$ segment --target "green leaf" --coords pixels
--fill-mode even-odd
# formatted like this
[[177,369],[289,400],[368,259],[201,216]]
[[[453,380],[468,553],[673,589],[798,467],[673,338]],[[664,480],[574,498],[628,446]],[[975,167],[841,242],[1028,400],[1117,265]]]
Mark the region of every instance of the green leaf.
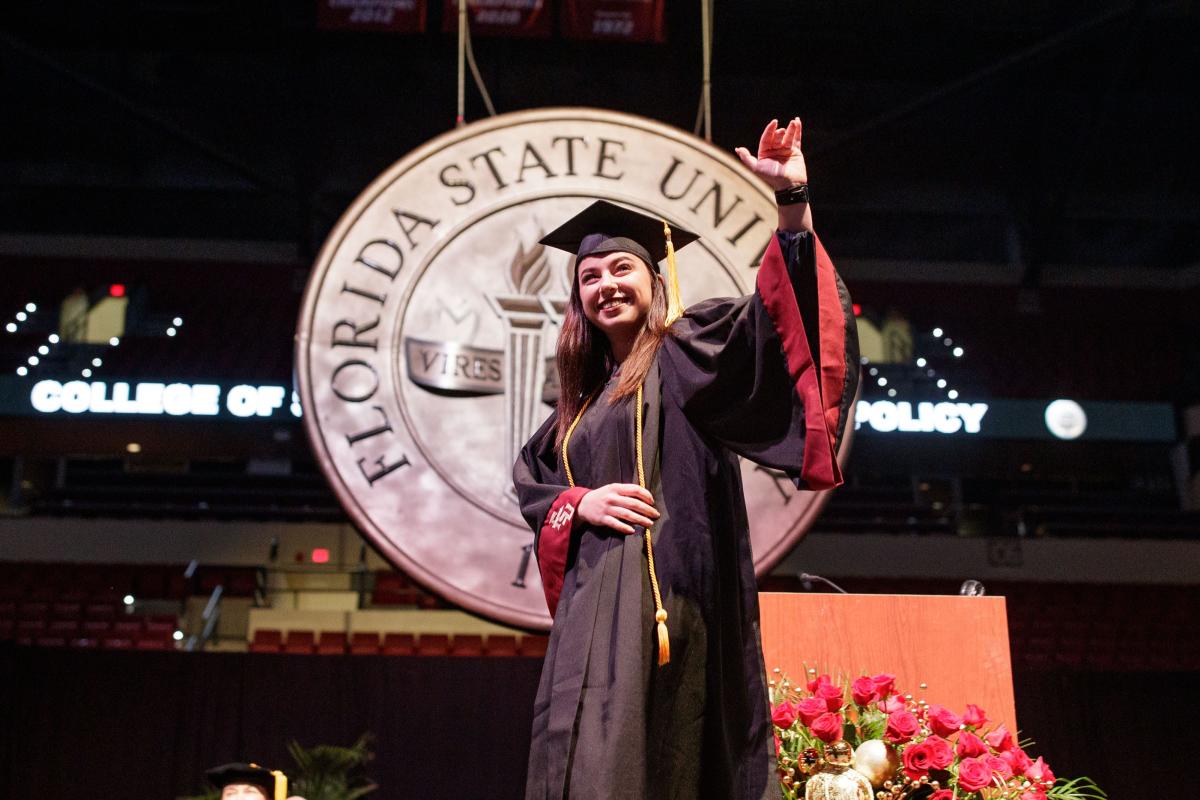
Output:
[[1087,777],[1079,777],[1068,780],[1060,778],[1047,792],[1048,800],[1107,800],[1107,794],[1091,779]]

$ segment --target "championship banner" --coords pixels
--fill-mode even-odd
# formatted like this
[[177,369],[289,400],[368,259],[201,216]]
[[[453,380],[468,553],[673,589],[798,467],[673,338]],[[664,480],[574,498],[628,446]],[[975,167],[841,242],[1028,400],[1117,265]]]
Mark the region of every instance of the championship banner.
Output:
[[405,33],[421,33],[425,27],[427,7],[427,0],[317,0],[317,27],[322,30],[346,30],[370,32]]
[[665,39],[663,20],[664,0],[564,0],[562,20],[562,30],[565,37],[575,39],[662,43]]
[[[551,24],[549,0],[468,0],[466,8],[472,35],[530,37],[548,37],[551,33]],[[458,0],[444,0],[443,32],[452,32],[458,29]]]

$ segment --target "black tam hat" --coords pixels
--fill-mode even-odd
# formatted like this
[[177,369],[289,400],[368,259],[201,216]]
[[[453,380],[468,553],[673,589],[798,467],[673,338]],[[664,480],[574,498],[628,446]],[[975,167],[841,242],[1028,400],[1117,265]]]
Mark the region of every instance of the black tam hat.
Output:
[[[664,232],[665,221],[604,200],[598,200],[542,238],[540,243],[573,254],[579,261],[588,256],[623,251],[637,255],[653,268],[668,256],[667,238]],[[700,238],[698,234],[676,226],[670,226],[670,236],[674,249],[678,250]]]
[[652,269],[658,270],[658,263],[666,259],[668,266],[667,286],[668,308],[666,321],[668,326],[683,313],[674,255],[675,251],[699,239],[700,235],[683,228],[670,226],[666,221],[604,200],[598,200],[541,239],[540,244],[574,254],[578,262],[589,256],[600,255],[616,252],[628,252],[642,259]]
[[262,788],[268,799],[287,796],[287,778],[282,772],[269,770],[252,763],[230,763],[208,770],[205,777],[219,789],[236,784],[244,784]]

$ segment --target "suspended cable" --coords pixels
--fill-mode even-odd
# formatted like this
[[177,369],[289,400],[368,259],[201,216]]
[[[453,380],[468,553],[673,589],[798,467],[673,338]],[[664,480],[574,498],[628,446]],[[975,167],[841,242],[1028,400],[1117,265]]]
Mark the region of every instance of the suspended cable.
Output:
[[702,50],[702,91],[694,131],[694,135],[700,135],[702,129],[706,141],[712,142],[711,119],[711,62],[712,40],[712,22],[713,0],[701,0]]
[[467,25],[467,11],[466,0],[458,0],[458,35],[457,58],[457,103],[456,128],[465,124],[465,64]]
[[465,74],[468,66],[479,91],[489,115],[496,116],[496,110],[478,67],[473,51],[469,28],[467,9],[467,0],[458,0],[458,44],[457,105],[456,128],[465,124]]
[[473,50],[472,40],[468,29],[466,35],[466,58],[476,84],[486,108],[490,116],[495,116],[497,113],[477,65]]

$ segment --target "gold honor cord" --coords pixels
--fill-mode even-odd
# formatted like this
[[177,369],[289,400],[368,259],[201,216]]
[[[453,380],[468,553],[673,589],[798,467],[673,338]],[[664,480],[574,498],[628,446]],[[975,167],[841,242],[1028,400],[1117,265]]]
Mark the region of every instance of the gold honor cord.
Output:
[[[657,624],[658,658],[657,662],[660,667],[668,663],[670,658],[669,637],[666,623],[668,618],[667,610],[663,607],[660,588],[656,573],[653,551],[651,528],[646,526],[643,533],[649,574],[655,606],[655,619]],[[646,489],[646,484],[643,459],[643,386],[639,385],[636,398],[635,431],[638,483],[641,488]],[[569,427],[562,444],[561,455],[569,486],[574,489],[575,485],[568,457],[568,441],[593,398],[589,398],[584,404]]]
[[274,776],[274,796],[273,800],[286,800],[288,793],[288,780],[286,776],[282,771],[275,770],[270,773]]

